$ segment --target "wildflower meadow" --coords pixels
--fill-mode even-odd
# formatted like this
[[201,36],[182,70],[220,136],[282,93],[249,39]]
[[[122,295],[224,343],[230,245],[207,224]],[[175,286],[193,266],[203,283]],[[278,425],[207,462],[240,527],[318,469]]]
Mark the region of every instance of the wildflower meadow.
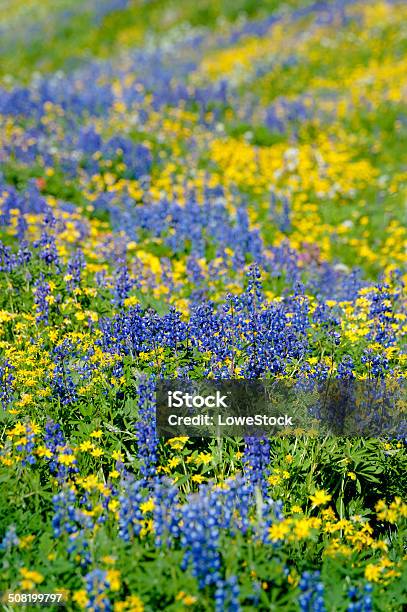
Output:
[[[155,392],[158,380],[275,380],[297,385],[319,384],[330,380],[386,386],[402,385],[406,375],[405,333],[407,128],[407,3],[402,0],[81,0],[2,0],[0,7],[0,605],[6,612],[39,608],[114,612],[205,611],[401,612],[407,608],[407,417],[396,434],[339,436],[300,431],[287,435],[198,438],[157,436]],[[405,416],[405,397],[398,404]]]

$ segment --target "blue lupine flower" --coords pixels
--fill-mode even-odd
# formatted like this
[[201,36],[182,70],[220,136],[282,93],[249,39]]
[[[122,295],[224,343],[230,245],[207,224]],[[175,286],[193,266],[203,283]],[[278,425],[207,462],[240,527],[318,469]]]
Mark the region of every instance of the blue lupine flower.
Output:
[[301,575],[299,586],[301,593],[298,599],[299,607],[302,612],[325,612],[326,610],[324,599],[324,586],[320,579],[320,571],[311,572],[307,571]]
[[0,366],[0,404],[4,411],[6,410],[12,400],[13,392],[13,387],[14,377],[13,372],[14,368],[7,359]]
[[16,529],[15,525],[10,525],[7,529],[1,542],[0,543],[0,550],[6,551],[11,549],[11,548],[19,546],[20,540],[17,536]]

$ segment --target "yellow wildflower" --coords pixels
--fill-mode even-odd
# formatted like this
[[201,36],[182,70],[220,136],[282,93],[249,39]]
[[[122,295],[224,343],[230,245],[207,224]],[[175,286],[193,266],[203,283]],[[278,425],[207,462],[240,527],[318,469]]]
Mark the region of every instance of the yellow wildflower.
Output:
[[317,490],[314,495],[310,495],[309,498],[313,503],[316,506],[324,505],[329,502],[332,498],[332,495],[328,494],[325,490]]

